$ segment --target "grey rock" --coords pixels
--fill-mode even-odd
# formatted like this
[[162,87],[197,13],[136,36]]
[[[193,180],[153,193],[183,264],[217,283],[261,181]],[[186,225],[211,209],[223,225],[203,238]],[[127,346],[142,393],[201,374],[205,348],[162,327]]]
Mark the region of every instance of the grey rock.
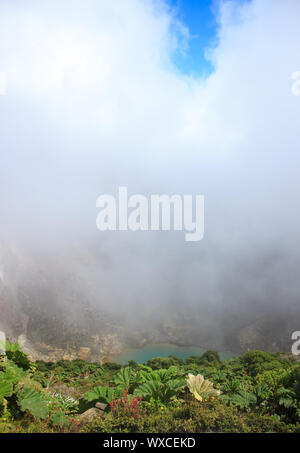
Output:
[[86,411],[79,416],[80,421],[85,423],[90,422],[95,418],[101,416],[103,413],[104,412],[99,409],[95,408],[91,408]]
[[102,410],[100,411],[105,411],[105,410],[107,406],[108,405],[103,403],[97,402],[95,405],[96,408]]

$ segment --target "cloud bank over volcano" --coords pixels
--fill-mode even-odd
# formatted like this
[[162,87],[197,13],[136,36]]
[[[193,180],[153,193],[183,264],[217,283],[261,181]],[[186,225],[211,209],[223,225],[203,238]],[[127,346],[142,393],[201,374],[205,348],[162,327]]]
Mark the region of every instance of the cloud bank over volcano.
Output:
[[[1,318],[2,330],[15,321],[13,311],[26,313],[26,320],[20,319],[13,330],[21,334],[33,313],[58,313],[61,318],[84,328],[94,312],[109,313],[126,330],[139,329],[150,334],[163,322],[182,327],[181,340],[199,343],[206,346],[239,348],[243,334],[251,346],[288,349],[292,330],[299,330],[300,317],[299,248],[299,200],[300,98],[292,94],[292,73],[300,69],[300,3],[296,0],[220,1],[217,6],[218,36],[206,53],[214,68],[212,74],[204,78],[183,75],[173,62],[177,52],[188,52],[189,30],[167,3],[159,0],[71,1],[4,1],[0,5],[0,72],[5,75],[5,95],[0,96],[0,204],[1,208],[0,303],[7,308]],[[205,237],[200,243],[185,243],[180,232],[99,232],[96,227],[96,198],[103,193],[116,195],[119,186],[127,186],[129,194],[205,194]]]

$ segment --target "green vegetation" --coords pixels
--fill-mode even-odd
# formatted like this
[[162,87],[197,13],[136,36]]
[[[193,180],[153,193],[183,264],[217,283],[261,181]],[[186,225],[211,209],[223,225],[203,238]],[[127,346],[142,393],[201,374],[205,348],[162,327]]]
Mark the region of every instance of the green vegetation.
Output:
[[165,358],[155,358],[142,365],[131,360],[126,367],[111,363],[101,365],[78,360],[49,363],[38,361],[34,363],[14,344],[7,343],[7,355],[0,357],[0,432],[105,432],[109,433],[124,432],[246,432],[300,432],[300,363],[292,358],[284,358],[277,354],[271,354],[260,351],[252,351],[242,356],[221,361],[215,351],[208,351],[200,357],[189,357],[185,362],[172,356]]

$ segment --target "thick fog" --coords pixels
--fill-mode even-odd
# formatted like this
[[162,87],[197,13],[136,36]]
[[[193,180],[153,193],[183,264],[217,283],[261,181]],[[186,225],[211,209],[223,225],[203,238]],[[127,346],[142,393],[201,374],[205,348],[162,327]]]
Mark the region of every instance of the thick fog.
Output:
[[[163,0],[76,0],[16,1],[0,0],[0,71],[6,83],[0,99],[0,177],[1,237],[0,280],[3,288],[1,304],[6,297],[21,310],[24,303],[50,311],[63,309],[62,316],[83,326],[94,310],[109,314],[129,330],[149,331],[163,321],[178,323],[180,318],[197,343],[205,341],[207,347],[235,346],[235,336],[254,325],[261,339],[268,335],[267,347],[288,347],[291,333],[300,327],[299,171],[300,157],[300,96],[293,95],[292,73],[300,70],[300,2],[296,0],[223,1],[217,4],[218,37],[205,52],[213,65],[213,72],[207,77],[183,74],[174,64],[176,54],[187,52],[190,36],[187,26],[179,21],[175,12]],[[205,236],[201,242],[184,242],[184,232],[152,231],[101,232],[96,228],[97,198],[104,193],[116,195],[120,186],[127,186],[129,194],[203,194],[205,198]]]

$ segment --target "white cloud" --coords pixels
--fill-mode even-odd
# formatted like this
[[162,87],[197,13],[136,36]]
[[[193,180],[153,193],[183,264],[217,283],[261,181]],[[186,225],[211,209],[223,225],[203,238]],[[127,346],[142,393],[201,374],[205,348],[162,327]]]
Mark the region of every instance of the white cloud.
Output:
[[5,96],[6,94],[6,78],[4,73],[2,72],[0,72],[0,96]]
[[[291,73],[299,66],[300,4],[297,0],[255,0],[241,4],[226,1],[220,11],[218,45],[209,52],[216,70],[206,80],[183,76],[172,62],[173,52],[187,43],[188,31],[161,1],[139,0],[89,1],[52,1],[37,2],[32,0],[22,4],[2,3],[0,23],[0,63],[10,82],[10,96],[5,108],[0,105],[0,121],[5,127],[1,145],[4,164],[0,169],[3,236],[15,241],[33,236],[34,242],[49,243],[52,254],[56,244],[67,247],[68,242],[92,239],[93,245],[105,241],[95,231],[94,203],[98,195],[126,184],[133,193],[205,193],[207,209],[206,239],[198,251],[187,251],[165,237],[117,236],[106,238],[104,248],[115,264],[102,283],[101,291],[120,301],[126,299],[137,303],[140,292],[128,289],[127,282],[136,282],[141,291],[152,281],[150,293],[159,301],[172,291],[173,283],[162,282],[161,274],[170,264],[166,257],[171,252],[196,265],[188,275],[182,270],[183,288],[185,277],[189,283],[188,298],[198,301],[199,261],[204,260],[202,288],[206,299],[220,301],[218,284],[228,277],[228,269],[248,254],[253,260],[278,247],[286,256],[281,268],[257,284],[262,298],[268,285],[285,276],[286,260],[299,259],[299,251],[292,246],[299,241],[299,134],[300,103],[291,93]],[[281,291],[293,301],[293,286],[283,283]],[[126,268],[131,246],[136,253],[132,269]],[[213,277],[206,279],[210,266],[201,253],[214,261]],[[121,274],[125,277],[118,289],[115,280]],[[155,253],[165,249],[164,257]]]

